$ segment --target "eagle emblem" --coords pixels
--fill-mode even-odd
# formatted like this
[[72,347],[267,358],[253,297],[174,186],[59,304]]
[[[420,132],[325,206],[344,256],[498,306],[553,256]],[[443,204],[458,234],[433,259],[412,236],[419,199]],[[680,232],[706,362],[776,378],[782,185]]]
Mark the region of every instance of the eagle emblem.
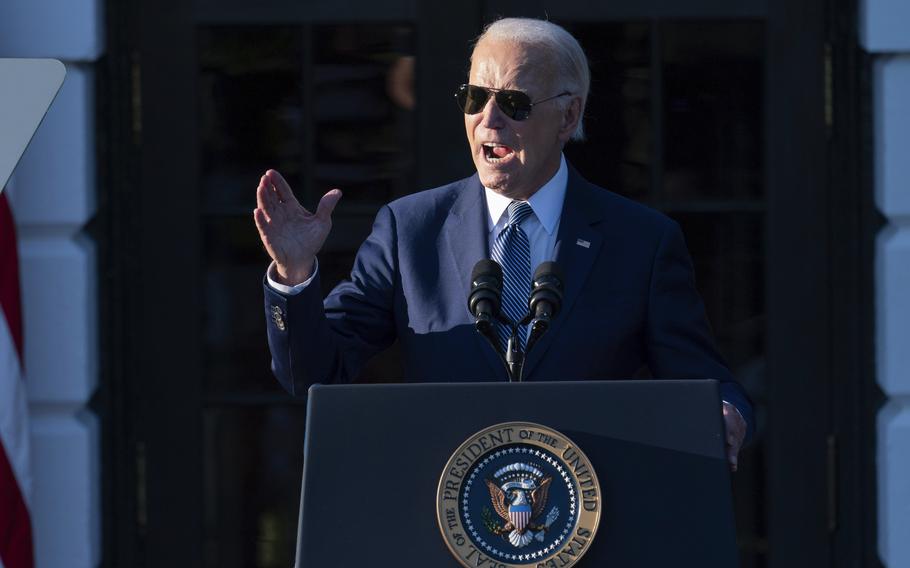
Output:
[[505,524],[497,523],[489,513],[485,519],[487,527],[493,534],[507,538],[512,545],[519,548],[524,547],[534,539],[542,541],[546,532],[558,516],[558,509],[554,506],[544,520],[540,519],[547,505],[547,499],[552,477],[544,475],[541,470],[528,463],[513,463],[495,472],[494,479],[485,479],[494,511]]
[[445,466],[437,488],[437,520],[446,544],[462,567],[497,566],[504,568],[532,568],[558,565],[563,568],[572,568],[589,548],[598,527],[601,511],[600,487],[589,460],[576,445],[563,434],[543,425],[527,422],[508,422],[490,426],[472,435],[456,449]]

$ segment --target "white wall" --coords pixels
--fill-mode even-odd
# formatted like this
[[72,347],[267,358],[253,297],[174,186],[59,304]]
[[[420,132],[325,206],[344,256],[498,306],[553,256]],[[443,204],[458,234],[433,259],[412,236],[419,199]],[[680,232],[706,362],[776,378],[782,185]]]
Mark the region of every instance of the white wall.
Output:
[[878,236],[876,246],[876,314],[877,378],[889,401],[878,415],[878,476],[879,554],[886,567],[893,568],[910,566],[910,32],[910,3],[906,0],[865,0],[860,9],[860,34],[864,47],[873,54],[874,171],[876,204],[889,222]]
[[8,189],[19,232],[25,339],[25,362],[32,435],[32,516],[37,567],[97,567],[101,557],[99,432],[96,417],[85,407],[96,387],[98,375],[97,274],[93,244],[81,231],[95,211],[95,167],[94,64],[103,53],[102,0],[5,0],[0,3],[0,57],[54,57],[67,64],[66,82],[15,172]]

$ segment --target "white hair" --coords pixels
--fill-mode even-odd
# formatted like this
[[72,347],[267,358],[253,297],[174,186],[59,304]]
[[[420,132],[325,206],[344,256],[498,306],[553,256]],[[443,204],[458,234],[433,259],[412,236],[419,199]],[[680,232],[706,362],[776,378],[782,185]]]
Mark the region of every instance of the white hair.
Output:
[[[493,39],[513,42],[527,46],[535,46],[543,48],[555,58],[556,68],[556,82],[560,87],[581,98],[581,115],[576,129],[571,138],[573,140],[584,140],[583,118],[590,87],[590,72],[587,58],[579,43],[570,33],[560,26],[548,21],[529,18],[503,18],[488,25],[475,42],[475,46],[485,39]],[[570,99],[556,99],[563,109],[568,107]]]

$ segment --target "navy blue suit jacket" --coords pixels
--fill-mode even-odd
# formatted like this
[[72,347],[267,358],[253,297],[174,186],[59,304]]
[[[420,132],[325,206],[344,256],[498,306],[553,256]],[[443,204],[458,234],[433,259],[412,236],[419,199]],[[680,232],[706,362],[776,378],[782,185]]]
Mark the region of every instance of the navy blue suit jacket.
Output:
[[[457,182],[400,198],[379,210],[372,232],[357,253],[350,280],[339,284],[323,302],[317,280],[298,295],[284,296],[265,284],[265,307],[274,374],[290,393],[301,396],[312,383],[351,382],[368,359],[398,340],[401,348],[405,382],[507,381],[507,373],[491,346],[476,332],[467,305],[472,268],[478,260],[489,257],[487,214],[484,191],[477,175]],[[716,350],[700,296],[696,290],[691,262],[679,225],[662,214],[585,181],[571,166],[554,257],[565,273],[564,305],[547,332],[527,356],[523,375],[527,381],[632,378],[645,363],[658,378],[719,379],[723,399],[737,406],[752,431],[752,406]]]

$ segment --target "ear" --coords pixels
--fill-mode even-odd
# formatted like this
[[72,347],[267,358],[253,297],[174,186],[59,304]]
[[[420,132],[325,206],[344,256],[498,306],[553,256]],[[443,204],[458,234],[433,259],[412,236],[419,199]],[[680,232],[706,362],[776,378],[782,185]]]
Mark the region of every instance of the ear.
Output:
[[559,138],[562,143],[566,143],[576,131],[578,124],[581,119],[581,98],[577,96],[572,96],[569,104],[562,114],[562,121],[559,132]]

